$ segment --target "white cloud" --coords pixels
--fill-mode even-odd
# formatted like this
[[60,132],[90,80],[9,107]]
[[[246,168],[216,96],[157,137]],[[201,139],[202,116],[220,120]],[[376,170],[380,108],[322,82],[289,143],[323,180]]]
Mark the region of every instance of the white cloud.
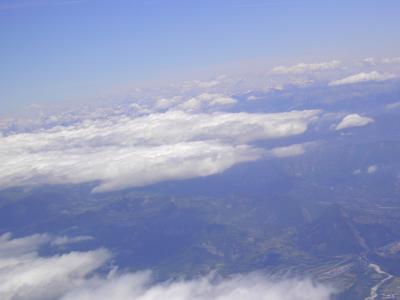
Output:
[[370,165],[369,167],[368,165],[367,172],[369,174],[375,173],[378,169],[378,166],[376,165]]
[[172,107],[178,105],[176,104],[182,101],[182,97],[176,96],[177,97],[167,98],[163,98],[157,99],[155,103],[153,108],[157,111],[162,110],[167,110]]
[[261,99],[261,97],[253,95],[251,95],[247,97],[247,99],[248,101],[252,101]]
[[272,69],[272,72],[278,74],[300,74],[308,72],[315,72],[335,69],[339,68],[341,66],[341,62],[337,60],[334,60],[329,62],[315,63],[300,63],[295,65],[289,66],[279,66]]
[[10,256],[22,255],[33,252],[40,247],[45,244],[50,244],[54,246],[61,246],[69,244],[76,243],[93,239],[93,237],[87,236],[77,236],[73,237],[63,236],[53,237],[47,234],[36,234],[26,237],[22,238],[12,239],[12,235],[10,233],[6,233],[0,236],[0,257],[3,258]]
[[353,171],[354,176],[355,175],[366,174],[372,174],[378,171],[379,168],[378,165],[371,165],[367,167],[362,170],[361,169],[357,169]]
[[0,258],[6,258],[12,256],[17,256],[26,254],[34,251],[41,246],[45,244],[50,242],[51,240],[50,236],[45,234],[37,234],[29,236],[24,238],[16,239],[12,239],[12,235],[10,233],[6,233],[0,236]]
[[175,180],[212,175],[223,171],[238,163],[257,159],[261,157],[262,151],[249,146],[233,146],[210,142],[199,141],[148,147],[118,147],[114,146],[102,147],[84,147],[54,151],[50,150],[37,153],[27,153],[10,156],[0,168],[3,172],[0,176],[0,185],[4,188],[15,186],[38,184],[72,184],[95,181],[102,182],[93,191],[101,192],[141,186],[168,180]]
[[361,116],[358,114],[348,114],[350,115],[346,115],[342,120],[335,128],[337,130],[341,130],[347,128],[365,126],[375,121],[371,118]]
[[89,287],[85,289],[74,291],[65,296],[62,300],[71,300],[75,299],[86,300],[104,300],[108,299],[125,300],[131,299],[140,300],[159,300],[163,299],[176,300],[207,300],[211,299],[222,300],[241,300],[245,299],[260,300],[327,300],[331,298],[332,294],[332,290],[322,285],[316,285],[308,280],[287,280],[275,281],[256,274],[233,276],[229,278],[214,281],[212,277],[206,277],[194,280],[172,282],[165,284],[158,284],[150,285],[149,273],[139,274],[124,275],[114,279],[110,279],[96,287]]
[[57,299],[73,288],[77,288],[86,282],[86,276],[101,266],[108,260],[110,256],[108,252],[102,249],[94,251],[82,252],[72,252],[65,254],[48,257],[39,257],[38,252],[39,248],[51,241],[48,235],[37,235],[16,239],[12,239],[10,234],[0,236],[0,299],[7,300],[38,300]]
[[395,57],[393,58],[383,58],[382,61],[383,64],[395,64],[400,63],[400,57]]
[[296,156],[301,155],[305,153],[305,145],[303,144],[294,144],[287,146],[274,148],[269,151],[273,156],[281,158],[286,157]]
[[93,240],[93,237],[89,236],[78,236],[74,237],[62,236],[58,236],[52,240],[51,244],[55,246],[62,246],[86,241]]
[[372,57],[369,57],[362,60],[362,62],[363,64],[376,65],[376,59]]
[[182,110],[190,112],[198,112],[207,110],[211,108],[215,108],[233,105],[237,103],[237,100],[231,97],[226,96],[222,94],[204,93],[194,97],[193,97],[180,104],[175,107],[175,109]]
[[[315,284],[306,279],[273,279],[259,273],[236,275],[224,278],[211,275],[191,280],[170,281],[161,283],[153,283],[150,271],[120,274],[115,268],[106,276],[102,276],[94,272],[110,259],[110,254],[105,250],[99,250],[83,252],[74,252],[46,257],[38,256],[38,250],[45,242],[37,242],[38,235],[14,240],[8,235],[0,237],[0,247],[7,248],[14,248],[17,254],[9,253],[5,257],[0,250],[0,298],[4,300],[70,300],[74,299],[85,300],[134,300],[166,299],[173,300],[206,300],[210,299],[227,300],[245,299],[264,300],[284,300],[288,299],[327,300],[333,295],[333,289],[320,284]],[[26,244],[31,246],[27,249]],[[20,248],[14,245],[21,245]]]
[[206,112],[219,110],[233,105],[237,103],[237,100],[229,96],[219,93],[202,93],[195,96],[188,97],[178,96],[171,97],[167,98],[160,98],[156,100],[151,108],[148,108],[148,111],[153,111],[155,112],[171,110],[176,110],[190,112]]
[[220,173],[238,163],[259,159],[265,151],[246,144],[258,140],[287,137],[304,133],[310,123],[318,116],[319,110],[268,114],[230,113],[192,114],[176,111],[133,118],[105,119],[90,121],[67,127],[61,126],[35,132],[15,134],[0,138],[0,160],[4,163],[0,164],[0,189],[18,186],[37,184],[70,184],[98,181],[99,185],[95,188],[96,192],[109,191],[146,185],[168,180],[178,180]]
[[384,74],[377,71],[373,71],[368,73],[363,72],[356,74],[337,80],[332,81],[328,84],[331,86],[343,85],[359,83],[373,81],[382,81],[390,79],[396,77],[392,74]]
[[381,64],[387,65],[390,64],[395,64],[400,63],[400,57],[383,58],[379,59],[371,57],[370,57],[363,59],[361,62],[362,64],[369,65],[377,66]]
[[219,80],[215,79],[213,80],[208,81],[204,81],[194,80],[193,83],[194,85],[201,88],[210,88],[215,87],[221,84],[221,82]]

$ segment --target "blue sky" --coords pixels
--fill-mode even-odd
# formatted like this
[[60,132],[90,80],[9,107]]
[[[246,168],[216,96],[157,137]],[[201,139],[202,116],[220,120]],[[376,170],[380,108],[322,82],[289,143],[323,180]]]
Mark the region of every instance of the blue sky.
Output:
[[232,0],[194,1],[161,0],[138,1],[116,0],[112,1],[92,0],[80,1],[60,0],[0,0],[0,35],[1,39],[0,56],[0,112],[7,113],[36,102],[58,102],[99,98],[112,88],[141,82],[163,80],[195,73],[200,70],[247,60],[273,61],[310,62],[327,59],[398,55],[400,45],[399,20],[400,2],[396,0],[369,0],[325,1],[303,0]]

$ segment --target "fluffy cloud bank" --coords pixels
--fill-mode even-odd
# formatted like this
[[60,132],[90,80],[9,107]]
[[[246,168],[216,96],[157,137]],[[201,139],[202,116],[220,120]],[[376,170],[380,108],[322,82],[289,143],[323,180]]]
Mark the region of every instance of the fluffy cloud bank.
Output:
[[341,130],[347,128],[355,127],[359,127],[367,125],[375,121],[371,118],[361,116],[358,114],[350,114],[346,116],[341,120],[341,122],[334,128],[337,130]]
[[100,182],[94,191],[101,192],[141,186],[168,180],[178,180],[220,173],[238,163],[255,160],[263,156],[265,151],[250,145],[252,141],[293,136],[304,133],[320,112],[315,110],[267,114],[231,113],[191,114],[180,111],[172,111],[144,116],[89,121],[66,127],[61,126],[35,132],[14,134],[0,138],[0,160],[4,163],[0,164],[0,189],[18,186],[37,184],[62,184],[92,182]]
[[359,83],[373,81],[382,81],[390,79],[394,77],[394,75],[390,74],[385,74],[375,71],[374,71],[367,73],[363,72],[353,75],[337,80],[332,81],[328,84],[331,86],[343,85]]
[[272,73],[279,74],[300,74],[310,72],[316,72],[320,71],[331,70],[339,68],[341,66],[341,62],[337,60],[333,60],[333,61],[318,63],[300,63],[295,65],[289,66],[279,66],[272,69]]
[[175,282],[164,284],[149,285],[150,281],[149,275],[145,273],[121,276],[107,281],[96,286],[95,288],[91,287],[72,292],[61,299],[66,300],[71,300],[75,299],[86,300],[106,300],[110,299],[123,300],[145,300],[149,299],[156,300],[166,299],[175,300],[207,300],[211,299],[222,300],[241,300],[245,299],[264,300],[326,300],[331,298],[332,291],[324,286],[320,285],[314,285],[310,280],[288,280],[276,281],[270,280],[260,275],[239,275],[224,279],[214,281],[212,277],[201,278],[196,280]]
[[110,255],[106,250],[99,250],[84,252],[72,252],[65,254],[48,257],[43,257],[39,256],[38,251],[42,245],[51,243],[51,238],[47,235],[37,235],[16,239],[12,239],[10,234],[5,234],[0,237],[0,298],[4,300],[19,300],[30,299],[35,300],[58,299],[60,295],[67,293],[72,288],[77,288],[86,283],[86,276],[101,266],[109,259]]
[[152,283],[151,272],[128,273],[122,274],[115,270],[111,271],[107,276],[101,276],[95,272],[109,260],[110,254],[105,250],[99,250],[83,252],[72,252],[60,255],[45,257],[38,255],[39,247],[50,242],[47,235],[36,235],[12,240],[10,234],[0,236],[0,298],[4,300],[48,300],[52,299],[65,300],[79,299],[84,300],[100,300],[104,299],[125,300],[159,300],[163,299],[178,300],[206,300],[210,299],[229,300],[243,299],[268,300],[304,299],[311,300],[329,300],[333,291],[326,286],[314,284],[309,280],[301,279],[274,280],[260,274],[237,275],[226,278],[218,278],[212,275],[186,281],[172,281],[161,283]]

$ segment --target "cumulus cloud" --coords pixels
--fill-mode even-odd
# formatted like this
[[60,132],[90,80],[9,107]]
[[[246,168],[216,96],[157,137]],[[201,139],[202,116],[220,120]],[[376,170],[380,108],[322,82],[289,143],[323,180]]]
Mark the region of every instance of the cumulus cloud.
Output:
[[191,114],[180,111],[173,111],[133,118],[127,117],[118,119],[89,121],[66,127],[61,126],[35,132],[14,134],[0,138],[0,158],[3,163],[0,166],[0,189],[18,186],[37,184],[69,184],[89,182],[100,182],[94,191],[101,192],[141,186],[168,180],[178,180],[220,173],[238,163],[255,160],[263,156],[265,151],[247,144],[257,140],[288,137],[304,133],[320,112],[315,110],[267,114],[231,113]]
[[204,93],[194,97],[193,97],[182,103],[177,106],[176,105],[176,109],[192,112],[204,111],[208,109],[213,108],[233,105],[237,103],[237,100],[231,97],[226,96],[222,94],[216,94]]
[[0,257],[5,257],[9,256],[22,255],[27,253],[34,252],[38,248],[45,244],[50,244],[54,246],[61,246],[69,244],[77,243],[93,239],[93,237],[89,236],[76,236],[72,237],[66,236],[60,236],[54,237],[50,235],[46,234],[35,234],[24,238],[12,239],[12,236],[9,232],[4,234],[0,235]]
[[363,64],[372,65],[376,65],[377,62],[375,58],[373,57],[367,57],[369,58],[364,58],[361,63]]
[[387,64],[396,64],[400,63],[400,57],[394,57],[390,58],[384,58],[382,59],[382,63]]
[[301,155],[305,153],[305,145],[303,144],[294,144],[287,146],[274,148],[269,151],[273,156],[281,158],[286,157],[296,156]]
[[341,66],[341,62],[337,60],[334,60],[329,62],[315,63],[300,63],[295,65],[289,66],[279,66],[272,69],[272,73],[281,74],[300,74],[310,72],[317,72],[321,71],[337,69]]
[[378,166],[376,165],[370,165],[369,167],[368,165],[367,172],[369,174],[375,173],[378,169]]
[[395,64],[393,65],[400,63],[400,57],[383,58],[379,59],[373,57],[369,57],[362,60],[361,63],[362,64],[377,66],[381,64],[387,64],[385,65],[391,64]]
[[11,256],[18,256],[35,251],[36,249],[45,244],[50,242],[51,240],[50,236],[46,234],[37,234],[29,236],[24,238],[16,239],[12,239],[12,235],[10,233],[6,233],[0,236],[0,258],[5,258]]
[[229,96],[219,93],[202,93],[195,96],[185,98],[181,96],[177,96],[169,98],[163,98],[157,99],[152,110],[159,111],[172,110],[176,110],[190,112],[201,112],[214,111],[223,108],[231,106],[237,103],[237,100]]
[[333,294],[333,290],[326,286],[314,283],[306,279],[273,279],[260,273],[236,275],[224,278],[212,275],[190,280],[171,281],[160,283],[153,282],[151,272],[121,273],[114,269],[105,276],[99,275],[96,271],[109,261],[110,253],[105,250],[98,250],[82,252],[73,252],[47,257],[43,257],[38,254],[39,247],[45,243],[39,235],[12,240],[10,234],[0,236],[0,247],[9,249],[14,248],[16,253],[7,252],[6,256],[0,249],[0,298],[6,300],[45,300],[49,299],[68,300],[76,299],[85,300],[100,300],[104,299],[127,300],[163,299],[178,300],[206,300],[210,299],[229,300],[242,299],[277,300],[294,299],[321,300],[330,299]]
[[355,175],[366,174],[372,174],[378,171],[379,170],[379,166],[377,165],[371,165],[363,169],[357,169],[353,171],[354,176]]
[[328,84],[331,86],[345,85],[358,83],[374,81],[384,81],[395,77],[394,76],[393,74],[384,74],[377,71],[373,71],[368,73],[363,72],[356,74],[337,80],[332,81]]
[[10,234],[0,235],[0,298],[6,300],[22,300],[26,299],[35,300],[57,299],[71,289],[80,287],[86,280],[86,276],[101,266],[109,259],[110,255],[106,250],[99,250],[83,252],[72,252],[65,254],[48,257],[43,257],[39,256],[38,251],[40,247],[51,241],[48,235],[35,235],[16,239],[12,239]]
[[290,300],[294,299],[301,300],[327,300],[331,298],[332,294],[332,290],[322,285],[316,285],[308,280],[287,280],[275,281],[256,274],[231,276],[233,277],[213,281],[213,277],[206,277],[195,280],[185,281],[171,282],[167,284],[161,284],[149,285],[150,279],[147,273],[121,276],[115,279],[111,279],[94,288],[92,287],[71,292],[62,299],[67,300],[79,299],[84,300],[100,300],[113,299],[124,300],[133,299],[137,300],[154,299],[189,300],[207,300],[211,299],[226,300],[241,300],[245,299],[264,300]]
[[[157,99],[154,105],[153,109],[156,111],[158,111],[167,110],[181,102],[182,102],[182,97],[176,96],[175,97],[167,98],[163,98]],[[137,105],[136,102],[135,105]]]
[[337,130],[341,130],[347,128],[355,127],[359,127],[367,125],[375,121],[372,118],[360,116],[359,114],[349,114],[344,117],[341,121],[335,128]]
[[378,165],[369,165],[369,166],[362,170],[363,169],[357,169],[353,171],[354,176],[355,175],[366,174],[372,174],[378,171],[379,168]]
[[[214,80],[205,81],[195,80],[193,82],[194,85],[199,87],[202,88],[210,88],[215,87],[221,84],[221,83],[218,79],[214,79]],[[221,76],[220,77],[221,79]],[[222,77],[223,79],[223,76]]]

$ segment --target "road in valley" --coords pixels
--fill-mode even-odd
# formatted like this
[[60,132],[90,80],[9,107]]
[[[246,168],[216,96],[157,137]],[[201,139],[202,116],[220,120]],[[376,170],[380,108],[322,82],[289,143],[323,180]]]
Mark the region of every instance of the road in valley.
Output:
[[379,288],[387,281],[393,278],[393,276],[383,271],[380,267],[381,266],[371,263],[370,262],[369,267],[373,269],[376,273],[386,275],[385,277],[374,286],[371,288],[369,296],[364,299],[366,300],[373,300],[377,299],[378,293]]

